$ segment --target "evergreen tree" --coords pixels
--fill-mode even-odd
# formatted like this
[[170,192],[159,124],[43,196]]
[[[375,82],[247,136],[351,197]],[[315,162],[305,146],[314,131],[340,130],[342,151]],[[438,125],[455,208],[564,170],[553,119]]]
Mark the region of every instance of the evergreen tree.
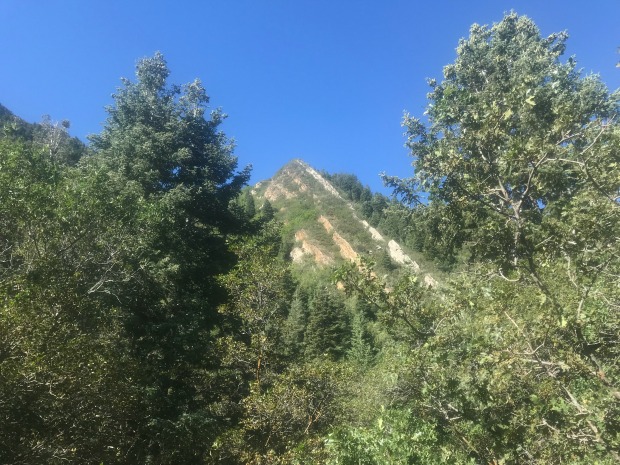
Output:
[[268,199],[265,199],[263,204],[261,208],[261,213],[264,221],[271,221],[275,216],[275,211],[271,203]]
[[326,288],[316,288],[309,299],[308,310],[308,321],[304,336],[304,352],[306,357],[313,358],[327,356],[333,359],[339,359],[344,355],[349,345],[350,335],[350,326],[342,300]]
[[309,297],[307,292],[303,286],[298,286],[294,293],[286,323],[285,339],[288,350],[295,360],[303,353],[304,335],[308,321],[308,303]]
[[366,328],[366,320],[362,311],[356,311],[353,315],[351,326],[351,341],[349,350],[347,352],[347,356],[353,363],[362,368],[367,368],[372,364],[374,356],[371,343],[370,344]]
[[248,219],[253,219],[256,214],[256,210],[254,198],[250,190],[248,189],[243,192],[243,209],[245,214]]
[[[182,87],[165,85],[169,72],[164,58],[159,54],[138,62],[135,83],[125,79],[122,87],[114,96],[115,104],[108,108],[109,117],[102,133],[91,139],[95,155],[89,162],[92,173],[104,173],[120,185],[131,186],[136,196],[135,204],[117,205],[125,216],[123,226],[131,239],[126,244],[127,249],[115,256],[117,266],[110,268],[109,275],[119,268],[127,275],[127,279],[103,279],[97,293],[118,308],[132,348],[132,355],[142,366],[136,380],[143,411],[134,420],[134,453],[137,460],[155,463],[199,463],[204,452],[217,432],[218,422],[208,406],[229,393],[216,389],[206,389],[204,383],[219,383],[212,378],[217,375],[207,369],[219,363],[214,337],[216,328],[224,328],[223,315],[217,312],[217,306],[224,302],[225,294],[217,277],[231,268],[235,259],[227,244],[226,234],[236,230],[237,223],[228,206],[239,194],[249,172],[235,173],[237,162],[230,143],[218,129],[223,114],[215,112],[205,119],[208,98],[199,80]],[[227,383],[220,381],[223,390]]]
[[378,250],[376,263],[379,268],[384,271],[389,272],[395,270],[396,266],[392,261],[388,251],[385,249],[383,249],[379,251]]

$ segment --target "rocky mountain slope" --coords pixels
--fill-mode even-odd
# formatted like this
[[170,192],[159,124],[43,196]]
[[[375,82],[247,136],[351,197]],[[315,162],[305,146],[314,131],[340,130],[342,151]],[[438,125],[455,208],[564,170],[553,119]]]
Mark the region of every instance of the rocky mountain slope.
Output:
[[337,265],[343,261],[358,262],[360,255],[371,256],[376,262],[387,255],[393,266],[399,268],[406,268],[422,276],[426,285],[436,286],[437,282],[425,269],[422,262],[411,258],[411,253],[394,240],[386,236],[363,219],[355,204],[345,199],[341,193],[315,169],[301,160],[295,159],[283,166],[271,179],[257,183],[252,190],[257,206],[262,206],[266,199],[272,204],[279,219],[283,221],[285,240],[290,244],[290,256],[294,263],[322,267]]

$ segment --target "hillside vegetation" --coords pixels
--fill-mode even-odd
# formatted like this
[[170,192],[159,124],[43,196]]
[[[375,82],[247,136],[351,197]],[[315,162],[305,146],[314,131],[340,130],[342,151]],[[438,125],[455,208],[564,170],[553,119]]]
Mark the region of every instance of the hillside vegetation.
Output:
[[572,58],[563,59],[568,40],[564,33],[543,37],[530,19],[511,13],[491,27],[473,25],[469,36],[458,44],[456,61],[444,68],[442,81],[430,80],[429,106],[423,119],[407,115],[404,120],[414,171],[411,178],[383,177],[394,190],[394,199],[373,193],[352,174],[319,172],[301,160],[292,160],[270,179],[249,188],[249,169],[239,169],[231,141],[221,131],[222,112],[207,112],[209,99],[199,80],[182,86],[167,84],[169,69],[161,54],[138,61],[135,80],[123,79],[102,132],[85,145],[69,135],[67,122],[26,123],[0,105],[0,463],[5,464],[472,464],[616,464],[620,456],[620,93],[610,92],[597,76],[582,76]]
[[[378,213],[374,216],[365,214],[365,203],[353,199],[346,185],[337,182],[342,177],[354,180],[355,184],[361,186],[355,175],[332,175],[318,172],[301,160],[294,160],[285,165],[272,179],[258,183],[249,193],[256,199],[252,203],[262,205],[266,202],[274,209],[274,214],[283,224],[282,233],[289,257],[296,265],[294,270],[306,264],[304,269],[338,265],[351,262],[358,263],[362,257],[371,258],[384,274],[394,275],[397,269],[418,274],[430,285],[437,285],[436,279],[422,270],[435,270],[434,264],[417,252],[403,249],[400,244],[369,223],[370,220],[379,228],[382,223],[376,219],[383,219],[390,204],[384,196],[374,195],[381,202],[373,202]],[[368,190],[371,200],[373,195]],[[336,180],[333,184],[329,179]]]

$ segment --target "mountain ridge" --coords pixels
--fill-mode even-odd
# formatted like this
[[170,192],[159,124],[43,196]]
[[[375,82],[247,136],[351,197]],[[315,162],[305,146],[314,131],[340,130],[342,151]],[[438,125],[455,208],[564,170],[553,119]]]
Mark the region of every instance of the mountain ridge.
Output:
[[277,216],[284,224],[283,232],[284,238],[291,246],[288,255],[294,264],[312,264],[317,267],[324,267],[346,262],[359,263],[362,256],[368,256],[376,261],[383,254],[387,254],[394,267],[407,270],[421,276],[425,285],[433,287],[438,285],[436,279],[421,266],[396,240],[388,237],[370,224],[363,216],[354,202],[347,200],[340,191],[315,169],[304,161],[296,158],[288,162],[271,178],[260,182],[250,189],[259,206],[268,200],[274,207]]

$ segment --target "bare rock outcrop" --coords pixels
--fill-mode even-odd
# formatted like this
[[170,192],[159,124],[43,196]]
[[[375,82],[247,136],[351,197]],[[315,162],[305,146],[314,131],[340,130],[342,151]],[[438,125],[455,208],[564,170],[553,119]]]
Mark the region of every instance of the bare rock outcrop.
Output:
[[364,227],[364,228],[368,230],[371,235],[372,239],[378,242],[385,242],[385,240],[381,234],[373,227],[369,225],[369,224],[366,220],[362,220],[361,223]]
[[430,275],[428,274],[424,276],[424,280],[423,281],[425,286],[427,287],[434,288],[438,286],[440,284]]
[[339,233],[334,232],[332,237],[334,242],[339,246],[341,256],[346,259],[353,262],[357,262],[358,258],[358,255],[348,242],[338,234]]
[[307,173],[319,182],[324,188],[326,190],[333,195],[340,199],[344,201],[344,200],[336,189],[324,178],[318,172],[308,165],[298,159],[297,161],[304,169]]
[[401,265],[411,268],[414,272],[418,273],[420,270],[420,266],[413,260],[407,255],[404,252],[398,243],[391,239],[388,243],[388,251],[391,259],[395,262]]
[[293,182],[298,185],[300,193],[301,192],[305,192],[309,190],[308,186],[298,177],[294,177],[296,178],[293,178]]
[[295,237],[296,241],[301,243],[300,246],[293,248],[290,255],[293,261],[296,262],[302,261],[303,257],[308,255],[313,256],[314,260],[317,264],[326,265],[333,263],[333,259],[327,255],[318,247],[310,242],[308,235],[304,229],[295,232]]
[[269,184],[266,190],[265,189],[264,197],[271,202],[275,201],[280,198],[290,199],[296,197],[296,193],[290,191],[283,186],[276,182],[272,181]]
[[332,232],[334,228],[333,227],[329,221],[325,216],[321,215],[318,219],[318,222],[322,224],[328,233]]

